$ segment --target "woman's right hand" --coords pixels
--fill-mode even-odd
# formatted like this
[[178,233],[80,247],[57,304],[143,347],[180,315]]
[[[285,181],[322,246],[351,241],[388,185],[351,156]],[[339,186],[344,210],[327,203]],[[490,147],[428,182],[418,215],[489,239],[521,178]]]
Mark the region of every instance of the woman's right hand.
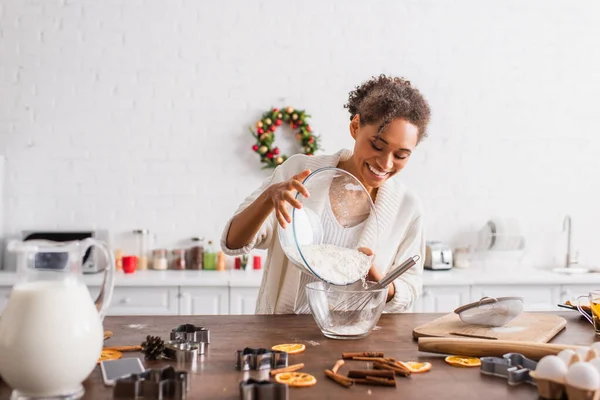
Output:
[[301,203],[294,198],[295,196],[294,192],[300,192],[304,197],[309,197],[309,194],[305,187],[300,183],[312,172],[309,170],[305,170],[286,181],[269,186],[266,192],[274,208],[277,219],[282,228],[286,228],[287,224],[292,222],[291,217],[286,208],[286,203],[289,203],[293,208],[301,209],[302,207]]

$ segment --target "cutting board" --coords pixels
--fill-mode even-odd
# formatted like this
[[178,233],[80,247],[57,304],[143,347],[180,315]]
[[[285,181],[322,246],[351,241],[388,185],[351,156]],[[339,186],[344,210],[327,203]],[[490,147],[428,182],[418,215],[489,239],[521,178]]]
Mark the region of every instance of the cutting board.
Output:
[[566,320],[561,317],[553,315],[538,313],[523,313],[503,327],[485,327],[467,324],[461,321],[457,314],[451,313],[418,327],[413,330],[413,337],[452,337],[457,338],[461,337],[482,338],[487,339],[523,341],[545,343],[549,341],[561,331],[566,325]]

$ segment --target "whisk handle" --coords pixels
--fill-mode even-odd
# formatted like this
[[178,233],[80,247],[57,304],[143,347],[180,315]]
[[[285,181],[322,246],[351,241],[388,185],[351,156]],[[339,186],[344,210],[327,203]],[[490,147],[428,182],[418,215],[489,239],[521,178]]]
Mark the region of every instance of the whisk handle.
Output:
[[386,287],[394,281],[398,277],[413,267],[420,258],[419,254],[414,256],[410,257],[405,261],[398,267],[393,271],[389,273],[385,276],[378,282],[378,286],[382,287]]

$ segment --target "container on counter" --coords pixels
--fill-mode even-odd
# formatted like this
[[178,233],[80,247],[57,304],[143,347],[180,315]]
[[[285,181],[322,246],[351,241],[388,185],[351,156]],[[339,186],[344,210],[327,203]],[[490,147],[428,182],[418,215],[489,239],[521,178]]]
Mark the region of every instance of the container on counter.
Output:
[[225,271],[226,267],[226,259],[225,254],[221,251],[219,251],[217,255],[217,259],[216,268],[218,271]]
[[136,249],[136,254],[138,258],[137,269],[140,270],[144,270],[148,269],[148,261],[150,250],[150,234],[149,230],[145,229],[141,229],[137,230],[134,230],[133,233],[135,237]]
[[135,272],[137,268],[138,260],[137,256],[123,256],[122,259],[122,264],[123,272],[129,274],[129,273],[133,273]]
[[153,254],[152,269],[157,270],[167,270],[168,268],[168,263],[167,250],[165,249],[156,249],[151,253]]
[[199,270],[203,269],[204,259],[204,238],[198,237],[192,237],[191,240],[191,246],[188,251],[188,263],[187,268],[194,270]]
[[122,257],[123,259],[123,250],[121,249],[116,249],[115,252],[114,256],[115,258],[115,268],[118,272],[119,271],[123,270]]
[[470,249],[466,247],[460,247],[455,249],[454,248],[453,261],[454,267],[459,268],[469,268],[470,264]]
[[204,249],[203,262],[203,266],[205,270],[216,270],[217,266],[217,254],[216,249],[211,239],[210,241],[209,239],[207,247]]
[[172,252],[171,269],[176,270],[185,270],[186,268],[186,250],[184,249],[173,249]]
[[261,263],[262,261],[261,256],[254,256],[253,259],[253,269],[256,270],[260,270],[261,268]]

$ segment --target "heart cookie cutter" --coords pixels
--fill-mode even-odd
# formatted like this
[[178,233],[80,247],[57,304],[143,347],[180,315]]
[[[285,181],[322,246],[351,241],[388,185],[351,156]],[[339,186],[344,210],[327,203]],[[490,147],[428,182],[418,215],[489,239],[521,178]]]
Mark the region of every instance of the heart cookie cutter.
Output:
[[236,351],[236,369],[244,371],[251,370],[258,370],[284,368],[288,366],[288,353],[281,351],[276,351],[263,348],[255,349],[246,347],[245,349]]
[[184,371],[177,371],[171,366],[160,369],[149,369],[139,374],[132,374],[126,377],[116,380],[113,392],[113,399],[131,400],[141,398],[145,400],[184,400],[190,388],[190,382],[188,373]]
[[517,353],[508,353],[503,355],[503,357],[482,357],[480,371],[483,374],[502,377],[507,379],[509,385],[518,385],[522,383],[527,383],[535,385],[534,379],[530,377],[529,372],[536,369],[537,362],[527,358],[521,354]]
[[249,379],[240,383],[240,400],[288,400],[289,396],[288,386],[277,382],[267,381],[260,381],[252,379]]

